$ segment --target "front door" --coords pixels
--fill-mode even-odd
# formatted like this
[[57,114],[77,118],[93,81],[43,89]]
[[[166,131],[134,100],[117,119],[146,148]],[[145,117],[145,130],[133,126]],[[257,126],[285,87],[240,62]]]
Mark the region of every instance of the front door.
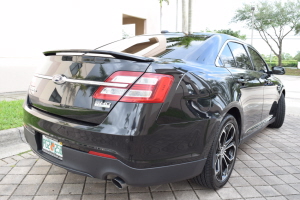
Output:
[[255,70],[259,73],[260,77],[260,81],[264,83],[264,101],[262,115],[262,121],[264,122],[270,120],[274,113],[276,107],[277,101],[279,98],[279,93],[277,89],[278,83],[277,78],[272,75],[269,75],[268,72],[269,70],[266,63],[264,61],[256,51],[250,47],[248,47],[248,50],[251,56],[251,57]]

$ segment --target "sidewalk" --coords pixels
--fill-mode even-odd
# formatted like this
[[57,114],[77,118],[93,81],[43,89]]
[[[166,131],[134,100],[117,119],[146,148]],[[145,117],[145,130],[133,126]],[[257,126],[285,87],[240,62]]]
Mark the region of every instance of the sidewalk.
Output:
[[178,182],[148,187],[130,187],[120,190],[115,187],[110,180],[103,180],[86,177],[68,172],[64,169],[55,166],[39,158],[31,152],[10,157],[0,160],[0,199],[29,199],[38,200],[42,199],[65,200],[86,200],[90,199],[105,200],[124,200],[128,199],[139,200],[149,200],[154,199],[169,200],[186,200],[211,199],[215,200],[222,199],[244,199],[261,200],[300,199],[300,139],[299,135],[300,123],[294,123],[300,118],[291,115],[287,115],[284,125],[279,129],[274,129],[268,128],[259,133],[247,142],[240,146],[234,170],[229,181],[224,188],[217,190],[213,190],[202,187],[196,184],[191,180],[186,180]]

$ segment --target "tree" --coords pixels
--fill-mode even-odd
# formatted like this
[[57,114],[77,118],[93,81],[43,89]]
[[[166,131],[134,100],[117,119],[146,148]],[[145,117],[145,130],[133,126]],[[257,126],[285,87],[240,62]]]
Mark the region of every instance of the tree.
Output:
[[263,59],[266,60],[267,56],[263,54],[260,54]]
[[162,3],[165,2],[169,5],[169,0],[159,0],[160,6],[160,31],[162,31]]
[[[284,2],[276,0],[271,2],[266,0],[259,2],[255,5],[254,18],[253,28],[257,31],[258,31],[261,37],[267,44],[270,48],[273,53],[278,57],[278,65],[281,66],[282,64],[282,50],[283,40],[287,35],[293,31],[295,31],[296,34],[300,32],[300,0],[293,1],[289,0]],[[244,4],[243,7],[237,10],[234,17],[233,16],[232,22],[244,22],[250,30],[252,27],[251,18],[252,20],[252,9],[253,5],[249,4]],[[274,48],[271,44],[272,40],[276,45]]]
[[240,31],[234,31],[230,29],[222,29],[220,30],[216,30],[213,32],[220,33],[221,33],[233,36],[241,39],[244,40],[246,39],[246,35],[244,35],[240,34]]
[[293,57],[288,53],[282,53],[282,60],[293,60]]
[[182,32],[184,33],[188,32],[186,30],[186,1],[184,0],[182,0]]
[[300,51],[298,51],[294,58],[296,60],[300,62]]
[[211,31],[208,29],[204,30],[206,31],[199,31],[202,32],[209,32],[220,33],[230,35],[237,38],[244,40],[246,40],[246,35],[241,34],[240,31],[234,31],[230,29],[223,29]]
[[193,5],[192,7],[193,0],[189,0],[188,15],[188,34],[192,34],[192,9]]
[[300,33],[300,24],[298,24],[295,28],[295,33],[298,34]]

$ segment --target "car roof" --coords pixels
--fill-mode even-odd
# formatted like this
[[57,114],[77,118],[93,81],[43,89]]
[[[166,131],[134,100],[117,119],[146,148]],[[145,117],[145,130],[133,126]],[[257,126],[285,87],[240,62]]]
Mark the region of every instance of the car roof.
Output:
[[[228,40],[232,41],[236,41],[245,44],[245,42],[235,37],[229,35],[218,33],[212,33],[198,32],[191,34],[187,34],[180,32],[166,32],[168,33],[156,34],[150,34],[142,35],[131,37],[125,39],[133,40],[137,39],[139,40],[145,37],[155,37],[153,38],[166,37],[168,45],[166,50],[155,56],[153,55],[143,55],[146,57],[152,56],[163,59],[167,58],[174,59],[179,59],[191,62],[195,62],[203,64],[209,64],[214,65],[219,53],[223,46]],[[118,42],[123,40],[120,40],[110,44],[118,45]],[[103,45],[105,46],[99,47],[104,49],[109,46]],[[123,51],[123,52],[130,53],[132,52]],[[194,40],[195,42],[190,43]],[[113,50],[111,49],[105,49],[108,50]]]

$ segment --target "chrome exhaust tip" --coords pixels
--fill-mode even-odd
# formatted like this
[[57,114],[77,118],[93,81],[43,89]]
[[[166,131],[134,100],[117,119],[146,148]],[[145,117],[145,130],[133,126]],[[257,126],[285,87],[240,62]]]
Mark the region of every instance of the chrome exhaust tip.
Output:
[[122,189],[127,187],[127,185],[124,180],[119,177],[115,177],[117,178],[112,179],[113,184],[119,189]]

